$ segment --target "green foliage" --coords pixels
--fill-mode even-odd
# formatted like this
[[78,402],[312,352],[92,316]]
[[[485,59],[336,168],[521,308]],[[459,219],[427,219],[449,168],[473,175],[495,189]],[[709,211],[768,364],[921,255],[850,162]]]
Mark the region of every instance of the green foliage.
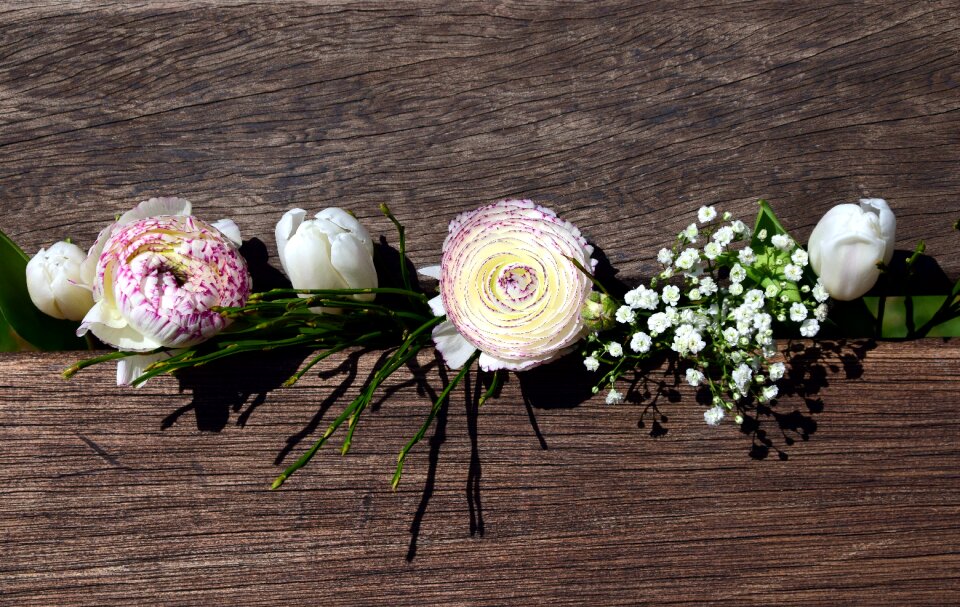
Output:
[[29,257],[0,230],[0,315],[3,319],[0,323],[0,350],[6,351],[11,340],[13,344],[9,349],[18,349],[16,339],[11,336],[8,328],[14,331],[25,341],[41,350],[77,350],[86,349],[86,342],[75,335],[77,322],[55,319],[40,312],[31,301],[27,290],[25,270]]
[[0,352],[9,352],[16,351],[20,348],[10,326],[6,321],[1,312],[0,313]]
[[[768,239],[772,236],[778,234],[789,234],[783,226],[766,200],[761,199],[758,202],[760,209],[755,224],[753,234],[750,245],[756,252],[766,246],[762,242]],[[766,238],[760,238],[760,233],[766,229]]]

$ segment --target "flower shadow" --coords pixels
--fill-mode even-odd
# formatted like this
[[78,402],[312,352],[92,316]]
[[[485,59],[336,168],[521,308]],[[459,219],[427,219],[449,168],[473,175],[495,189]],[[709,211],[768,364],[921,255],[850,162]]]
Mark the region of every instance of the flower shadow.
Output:
[[[779,383],[781,387],[780,397],[768,403],[743,404],[739,409],[744,418],[740,431],[751,437],[752,444],[749,453],[752,458],[760,460],[766,459],[773,451],[781,461],[789,458],[786,448],[809,439],[817,430],[817,423],[813,416],[823,412],[825,405],[820,392],[829,385],[833,377],[842,374],[843,379],[856,379],[863,375],[863,362],[868,352],[876,347],[876,341],[872,339],[851,340],[840,339],[789,343],[784,352],[788,371]],[[776,409],[786,400],[795,401],[802,400],[804,411],[799,408],[786,412]],[[771,421],[780,436],[769,431]]]
[[[267,359],[260,353],[239,354],[203,367],[186,368],[176,374],[181,392],[188,390],[194,395],[192,401],[169,414],[161,423],[161,428],[166,429],[178,422],[182,416],[190,411],[194,411],[198,431],[219,432],[227,425],[231,412],[240,414],[237,419],[237,425],[243,427],[257,407],[264,403],[269,393],[280,386],[296,371],[308,354],[308,350],[298,349],[279,352]],[[240,412],[246,403],[248,407]]]

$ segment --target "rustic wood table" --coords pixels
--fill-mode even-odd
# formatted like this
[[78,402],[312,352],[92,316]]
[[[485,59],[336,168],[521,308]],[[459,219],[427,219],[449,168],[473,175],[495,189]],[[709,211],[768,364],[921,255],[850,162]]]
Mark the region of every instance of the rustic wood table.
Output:
[[[655,368],[643,401],[611,407],[586,393],[578,360],[509,378],[499,397],[478,410],[469,384],[455,396],[409,461],[399,490],[388,487],[397,452],[422,419],[443,379],[431,352],[422,353],[422,374],[399,374],[388,395],[365,421],[347,458],[330,449],[275,493],[269,481],[311,442],[372,368],[377,353],[335,359],[294,388],[276,388],[303,358],[294,353],[239,361],[177,379],[162,378],[137,391],[115,387],[112,365],[91,369],[67,383],[57,376],[79,353],[0,355],[0,605],[157,605],[161,604],[552,605],[678,604],[853,605],[956,604],[960,585],[960,352],[955,341],[881,342],[854,340],[778,344],[792,361],[790,390],[751,432],[706,427],[692,391]],[[112,216],[153,195],[181,195],[205,218],[235,218],[262,264],[277,266],[272,226],[286,208],[350,207],[375,234],[394,235],[376,205],[387,201],[408,229],[410,259],[417,267],[436,262],[448,220],[457,213],[505,197],[533,197],[579,225],[628,284],[653,275],[656,252],[706,203],[750,218],[759,196],[770,200],[789,229],[803,240],[826,208],[864,196],[885,196],[899,215],[898,248],[910,250],[921,237],[948,277],[960,277],[960,246],[952,225],[960,216],[960,20],[955,2],[514,2],[7,2],[0,11],[0,228],[31,253],[66,236],[87,247]]]

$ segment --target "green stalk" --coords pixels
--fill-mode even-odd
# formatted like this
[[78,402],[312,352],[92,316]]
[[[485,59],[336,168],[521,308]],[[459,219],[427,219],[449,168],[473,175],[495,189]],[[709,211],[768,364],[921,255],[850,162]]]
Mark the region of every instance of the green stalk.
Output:
[[[365,405],[363,401],[365,395],[369,392],[369,388],[365,392],[354,399],[329,426],[321,438],[317,441],[291,465],[282,472],[272,483],[271,490],[277,490],[293,474],[308,463],[325,443],[330,436],[352,415],[361,407]],[[393,356],[392,360],[409,350],[411,345],[417,341],[420,336],[445,319],[443,316],[431,318],[411,333]],[[370,383],[377,381],[381,382],[386,379],[387,375],[381,377],[378,371]],[[415,348],[410,355],[416,354],[420,348]]]
[[124,358],[142,353],[132,352],[115,351],[102,355],[82,360],[75,363],[61,372],[64,379],[70,379],[78,372],[83,369],[99,363]]
[[428,299],[425,294],[407,288],[379,287],[377,288],[342,289],[274,289],[269,291],[252,294],[248,299],[248,303],[256,303],[282,296],[313,295],[324,295],[333,297],[360,294],[389,294],[400,295],[426,303]]
[[398,234],[398,243],[400,271],[402,282],[406,290],[411,290],[411,285],[405,261],[406,260],[405,251],[405,228],[396,218],[384,202],[379,207],[381,212],[393,223],[397,230]]
[[330,356],[347,348],[362,345],[383,335],[384,331],[375,331],[362,336],[354,340],[340,344],[324,351],[312,359],[301,369],[283,383],[284,388],[294,385],[300,379],[312,368],[321,361]]
[[501,385],[504,372],[501,368],[492,373],[493,374],[490,385],[478,401],[477,406],[480,407],[491,397]]
[[392,487],[395,491],[401,478],[405,459],[410,450],[414,446],[423,438],[427,430],[443,405],[452,389],[456,387],[469,370],[473,363],[479,356],[479,350],[471,356],[451,382],[449,382],[435,401],[427,418],[414,436],[400,451],[395,472],[391,482]]

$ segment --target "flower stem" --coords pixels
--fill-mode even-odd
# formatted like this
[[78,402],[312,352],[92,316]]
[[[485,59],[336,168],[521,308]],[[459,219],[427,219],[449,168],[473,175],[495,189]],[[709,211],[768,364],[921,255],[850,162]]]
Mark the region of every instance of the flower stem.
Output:
[[441,316],[429,319],[412,332],[391,357],[390,361],[397,364],[388,363],[376,373],[363,393],[353,400],[328,427],[321,438],[317,441],[290,466],[283,471],[272,483],[271,490],[277,490],[293,474],[308,463],[325,443],[330,436],[349,418],[356,415],[358,411],[365,407],[374,389],[408,359],[416,354],[423,346],[422,336],[446,318]]
[[411,290],[411,285],[406,265],[405,246],[405,228],[396,218],[385,203],[380,204],[380,211],[393,223],[397,230],[398,234],[398,246],[400,271],[402,282],[406,290]]
[[504,372],[501,368],[493,372],[491,382],[487,389],[478,401],[477,406],[479,408],[498,390],[502,382]]
[[407,288],[381,287],[377,288],[343,289],[276,289],[252,294],[248,299],[248,304],[272,300],[277,298],[301,295],[314,295],[335,297],[362,294],[389,294],[400,295],[426,303],[427,299],[426,295]]
[[82,360],[75,363],[61,372],[64,379],[70,379],[80,370],[99,363],[124,358],[142,353],[134,352],[116,351],[110,353]]
[[395,490],[399,484],[402,474],[404,463],[408,453],[424,436],[427,430],[443,405],[452,389],[456,387],[466,374],[475,361],[479,356],[479,350],[471,356],[458,373],[445,387],[434,403],[432,408],[426,419],[418,431],[402,449],[399,454],[395,472],[391,482],[391,487]]

